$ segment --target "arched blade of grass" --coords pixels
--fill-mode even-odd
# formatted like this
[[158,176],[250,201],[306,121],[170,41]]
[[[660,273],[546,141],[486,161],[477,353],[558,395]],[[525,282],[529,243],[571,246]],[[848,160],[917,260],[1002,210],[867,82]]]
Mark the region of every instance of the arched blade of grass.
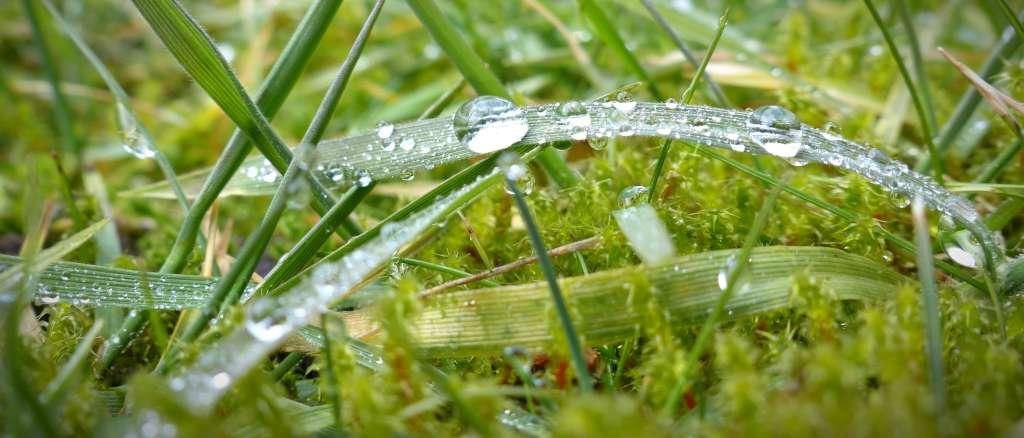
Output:
[[164,175],[165,179],[169,182],[184,212],[189,211],[189,202],[177,180],[174,169],[163,153],[157,148],[156,143],[148,129],[140,122],[136,114],[131,110],[130,99],[115,77],[81,37],[63,18],[49,0],[40,0],[49,12],[60,28],[72,41],[76,47],[89,62],[101,78],[115,99],[117,118],[126,146],[133,150],[133,154],[140,157],[152,157],[156,162]]
[[528,171],[518,156],[511,152],[507,152],[498,160],[501,164],[506,186],[511,192],[524,224],[539,265],[544,276],[562,328],[563,334],[567,342],[571,361],[578,381],[578,386],[583,393],[589,393],[593,391],[593,382],[583,354],[583,348],[581,344],[558,283],[558,278],[536,223],[517,181]]
[[896,0],[896,10],[906,34],[910,49],[916,83],[919,89],[925,114],[933,130],[931,135],[935,134],[934,130],[937,125],[934,110],[934,105],[924,64],[924,60],[909,7],[906,0]]
[[[712,336],[717,329],[719,322],[723,317],[732,297],[736,293],[737,285],[750,263],[750,257],[763,229],[766,225],[782,188],[781,184],[774,187],[763,203],[737,254],[732,267],[728,268],[728,263],[723,265],[717,279],[721,279],[724,271],[726,280],[724,287],[708,317],[704,322],[701,329],[688,352],[683,365],[682,374],[669,395],[665,403],[664,411],[670,415],[675,412],[682,396],[689,388],[696,373],[699,360],[703,356],[709,345]],[[720,281],[718,287],[723,288]]]
[[[196,339],[212,319],[237,302],[247,282],[242,280],[250,277],[267,246],[275,228],[291,197],[300,196],[293,185],[307,174],[310,164],[307,158],[313,155],[345,88],[357,61],[384,4],[384,0],[377,0],[360,30],[346,58],[324,96],[296,152],[296,157],[291,162],[266,213],[255,231],[247,238],[232,267],[218,282],[210,301],[203,307],[202,313],[193,319],[183,332],[177,345],[186,345]],[[169,364],[174,360],[178,350],[172,347],[157,366],[156,372],[167,373]],[[297,190],[305,190],[304,186]]]
[[[697,70],[702,63],[707,64],[696,58],[685,42],[657,9],[650,0],[641,0],[644,6],[658,25],[670,38],[689,63]],[[709,90],[709,95],[719,107],[730,108],[733,106],[718,84],[714,81],[708,73],[702,71],[700,75],[704,85]],[[715,46],[721,38],[721,33],[718,29],[722,27],[720,18],[718,28],[715,29],[712,46]],[[708,53],[715,52],[709,48]]]
[[944,378],[943,353],[943,340],[937,290],[932,255],[928,221],[926,216],[923,199],[917,197],[912,203],[912,211],[917,249],[917,262],[918,276],[922,292],[922,309],[927,359],[929,370],[929,377],[936,417],[942,418],[945,410],[946,400]]
[[[257,104],[271,116],[276,113],[291,90],[326,30],[340,5],[341,0],[318,0],[310,6],[295,32],[269,73],[258,95]],[[236,130],[225,147],[217,163],[184,221],[166,260],[161,267],[161,272],[174,273],[182,270],[193,248],[203,217],[250,150],[252,144],[240,130]],[[126,341],[134,338],[144,322],[143,316],[137,313],[134,317],[130,316],[122,324],[119,335],[108,339],[98,363],[101,371],[109,367],[127,345]]]
[[[188,14],[180,3],[175,0],[133,0],[136,7],[167,48],[195,81],[199,84],[224,112],[255,144],[278,172],[285,174],[292,159],[292,153],[245,91],[227,63],[210,38],[195,19]],[[313,208],[320,214],[324,214],[335,201],[317,179],[310,174],[303,172],[303,176],[311,188]]]
[[[510,97],[498,78],[464,40],[455,32],[455,28],[443,14],[433,0],[407,0],[407,3],[437,43],[453,62],[469,83],[479,93],[506,98]],[[550,149],[544,149],[538,154],[537,160],[560,188],[570,187],[576,184],[578,178],[559,155]]]
[[579,7],[581,12],[591,24],[598,38],[614,52],[618,58],[624,62],[628,70],[647,86],[648,90],[655,99],[660,100],[664,98],[646,70],[635,56],[632,51],[627,48],[623,39],[601,6],[594,0],[578,0]]
[[[874,21],[881,32],[884,39],[910,94],[921,126],[923,140],[926,144],[930,155],[934,157],[938,156],[933,136],[935,131],[927,114],[927,109],[919,90],[907,68],[888,28],[879,14],[872,0],[863,0]],[[932,160],[932,176],[941,183],[943,171],[943,166],[941,160]],[[912,33],[912,28],[907,30]]]
[[74,130],[71,119],[71,110],[61,86],[57,71],[50,48],[46,43],[35,7],[31,0],[22,0],[22,5],[32,32],[32,39],[39,53],[42,66],[53,97],[53,116],[62,150],[80,159],[81,144]]
[[340,300],[378,273],[397,252],[439,221],[444,219],[456,209],[478,196],[486,178],[481,178],[462,187],[403,221],[390,224],[385,231],[335,262],[319,264],[299,285],[278,296],[262,297],[247,307],[244,324],[227,331],[221,340],[204,351],[197,360],[180,375],[171,378],[185,405],[197,412],[208,412],[230,387],[280,345],[290,333],[318,316],[331,304]]
[[[720,19],[718,28],[703,58],[685,91],[682,96],[682,104],[690,104],[695,91],[697,83],[703,78],[707,76],[705,70],[723,34],[728,22],[728,17],[729,11],[727,8]],[[649,185],[647,202],[652,203],[656,199],[657,189],[657,184],[661,174],[672,143],[672,139],[666,139],[662,146],[659,155],[652,173],[651,181]],[[644,0],[646,4],[650,0]],[[654,7],[649,7],[652,11]]]
[[[953,114],[943,127],[936,142],[937,153],[942,158],[959,135],[981,101],[981,97],[975,88],[969,86],[958,102]],[[986,60],[979,71],[979,76],[986,80],[990,79],[1000,72],[1005,64],[1005,60],[1019,48],[1021,38],[1008,27],[1000,39],[998,44]],[[932,156],[926,154],[920,159],[915,167],[916,171],[923,172],[929,168]]]

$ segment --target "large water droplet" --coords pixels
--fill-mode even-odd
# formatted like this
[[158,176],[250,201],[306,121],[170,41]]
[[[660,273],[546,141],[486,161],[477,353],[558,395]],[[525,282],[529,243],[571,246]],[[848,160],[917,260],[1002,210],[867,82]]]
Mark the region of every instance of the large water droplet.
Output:
[[362,187],[366,187],[370,185],[373,181],[372,177],[366,170],[360,170],[355,173],[356,179],[355,183]]
[[116,105],[117,114],[123,142],[123,148],[138,159],[149,159],[155,156],[156,150],[143,133],[139,125],[137,120],[127,107],[119,102]]
[[471,151],[478,154],[489,153],[504,149],[518,142],[525,136],[529,129],[525,112],[508,100],[492,96],[479,96],[463,104],[456,112],[453,118],[453,127],[456,137]]
[[379,121],[376,127],[376,134],[381,140],[388,139],[391,137],[394,131],[394,125],[387,121],[381,120],[383,121]]
[[785,108],[773,105],[759,108],[750,114],[747,124],[748,132],[751,138],[769,154],[784,158],[791,158],[796,156],[802,148],[802,138],[800,122],[792,112]]
[[640,185],[635,185],[624,188],[619,194],[618,199],[621,208],[626,208],[631,207],[643,202],[648,192],[648,188]]
[[571,139],[579,141],[586,140],[588,130],[591,124],[591,117],[588,112],[586,106],[577,101],[569,101],[560,105],[558,109],[558,114],[563,118],[563,122],[569,127]]

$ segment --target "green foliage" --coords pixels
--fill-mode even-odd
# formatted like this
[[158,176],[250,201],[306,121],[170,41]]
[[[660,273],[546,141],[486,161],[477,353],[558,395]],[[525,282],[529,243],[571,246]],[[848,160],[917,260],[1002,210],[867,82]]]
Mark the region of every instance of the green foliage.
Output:
[[[387,2],[361,56],[334,85],[327,112],[315,109],[372,9],[372,2],[323,0],[267,5],[140,0],[133,4],[93,0],[80,5],[55,1],[62,23],[42,3],[0,2],[0,92],[8,107],[0,121],[0,400],[0,433],[15,436],[63,435],[292,436],[346,433],[359,436],[536,435],[570,436],[815,435],[1006,435],[1019,432],[1024,416],[1024,343],[1022,169],[1016,136],[954,67],[935,55],[939,45],[1008,97],[1024,90],[1016,2],[807,2],[796,7],[786,2],[661,1],[497,2],[418,0]],[[596,236],[599,245],[550,259],[568,308],[560,315],[552,304],[541,267],[534,263],[427,298],[417,297],[425,289],[534,255],[529,235],[489,158],[452,159],[439,151],[408,180],[383,178],[356,190],[311,179],[313,208],[283,208],[265,198],[279,187],[237,184],[231,179],[252,162],[250,140],[282,173],[315,113],[319,115],[307,139],[329,153],[357,153],[351,140],[384,120],[400,125],[421,116],[439,124],[473,94],[496,94],[525,105],[591,100],[638,78],[630,91],[639,102],[691,88],[694,102],[746,108],[783,104],[808,126],[842,125],[842,137],[873,146],[922,171],[941,165],[947,187],[968,197],[991,228],[1000,232],[1008,260],[988,273],[954,265],[942,236],[951,231],[938,214],[918,223],[918,244],[906,199],[891,195],[861,177],[816,164],[796,168],[782,161],[637,137],[556,145],[565,149],[517,145],[533,172],[533,190],[524,197],[547,249]],[[232,336],[253,331],[253,305],[243,299],[196,320],[223,271],[202,267],[243,254],[231,291],[250,285],[250,270],[269,278],[255,293],[285,298],[319,266],[341,261],[395,231],[392,226],[484,176],[395,255],[404,259],[376,265],[362,287],[301,328],[233,378],[212,412],[197,410],[177,388],[178,367],[166,377],[151,373],[172,341],[183,369],[219,351]],[[655,174],[660,179],[649,197],[680,256],[664,266],[643,266],[611,217],[623,188],[649,184]],[[138,161],[122,151],[116,118],[119,102],[166,159]],[[718,279],[728,257],[747,242],[752,249],[748,269],[737,276],[736,291],[702,337],[701,327],[722,294]],[[127,197],[163,185],[171,167],[188,174],[181,180],[196,209],[183,213],[173,200]],[[125,318],[151,324],[123,338],[124,351],[104,348],[118,331],[98,304],[125,307]],[[594,380],[593,394],[580,393],[563,327],[568,315],[584,347],[575,358]],[[406,175],[398,153],[369,156],[382,176]],[[944,368],[945,411],[936,411],[935,362]],[[199,232],[225,237],[207,252],[193,250]],[[773,191],[780,193],[770,216],[758,224],[758,210]],[[259,234],[267,245],[242,251],[245,238]],[[717,34],[725,4],[731,5],[729,26]],[[276,207],[280,222],[257,226]],[[679,54],[690,44],[698,58]]]

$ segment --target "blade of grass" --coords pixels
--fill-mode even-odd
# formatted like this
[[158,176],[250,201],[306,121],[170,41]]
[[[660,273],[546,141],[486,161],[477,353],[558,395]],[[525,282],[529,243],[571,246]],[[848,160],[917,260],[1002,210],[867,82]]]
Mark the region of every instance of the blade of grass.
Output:
[[[865,4],[881,33],[896,64],[900,74],[909,92],[921,125],[922,135],[931,156],[938,156],[933,138],[935,130],[927,114],[927,110],[917,84],[915,84],[906,66],[890,31],[879,14],[872,0],[863,0]],[[943,166],[941,160],[932,160],[932,169],[933,177],[941,183],[943,171]],[[912,32],[912,28],[907,30]]]
[[[728,22],[729,11],[727,8],[720,19],[718,27],[710,45],[685,91],[682,96],[682,104],[690,104],[697,85],[701,78],[706,77],[705,70],[723,34]],[[666,139],[662,146],[654,168],[648,190],[648,203],[653,203],[656,198],[657,191],[657,185],[670,149],[672,143],[672,139]],[[650,0],[644,0],[646,4]]]
[[[329,236],[330,230],[336,226],[340,218],[345,217],[371,192],[376,185],[375,181],[364,187],[360,186],[353,187],[301,239],[293,248],[283,255],[261,284],[258,292],[273,289],[284,279],[292,276],[307,265],[318,249],[323,246]],[[420,120],[438,115],[464,85],[461,80],[429,106],[420,116]]]
[[735,264],[731,270],[727,270],[724,264],[722,268],[727,274],[727,279],[725,287],[720,294],[712,312],[704,322],[685,359],[682,374],[676,383],[664,406],[664,412],[670,415],[676,411],[681,397],[689,388],[696,373],[699,360],[704,354],[719,323],[725,313],[726,307],[730,302],[736,290],[737,284],[750,262],[750,256],[770,216],[776,200],[781,192],[782,185],[776,185],[763,203],[735,259]]
[[336,377],[333,357],[334,353],[331,340],[331,333],[328,329],[328,323],[329,319],[326,313],[321,316],[321,325],[323,333],[323,355],[325,359],[328,399],[331,404],[331,411],[334,418],[334,423],[336,428],[339,432],[344,433],[343,414],[341,399],[338,393],[338,386],[340,383]]
[[[312,156],[325,131],[382,8],[385,0],[377,0],[359,32],[346,58],[324,96],[296,152],[296,158],[292,160],[268,209],[256,230],[247,238],[232,267],[218,283],[210,300],[203,308],[202,313],[193,319],[182,333],[177,345],[186,345],[195,340],[211,320],[238,301],[247,282],[267,246],[275,228],[291,197],[296,196],[294,182],[304,174],[308,175],[309,163],[305,157]],[[156,367],[157,373],[166,373],[179,350],[172,347]]]
[[[278,59],[272,67],[257,97],[257,104],[270,118],[278,111],[295,84],[341,4],[341,0],[316,0],[309,8]],[[202,190],[183,222],[170,251],[161,268],[162,273],[176,273],[183,269],[192,250],[204,216],[251,149],[252,144],[240,129],[236,129],[225,147],[212,172],[205,182]],[[107,369],[135,336],[144,323],[144,318],[139,312],[123,322],[118,335],[109,339],[98,362],[100,371]]]
[[[509,99],[510,97],[498,78],[464,40],[456,33],[455,28],[443,14],[433,0],[407,0],[407,3],[437,43],[457,67],[472,87],[479,93]],[[537,160],[560,188],[573,187],[577,182],[578,178],[559,155],[550,149],[544,149],[538,155]]]
[[150,155],[155,161],[174,191],[180,205],[186,213],[189,208],[189,203],[178,181],[173,167],[156,145],[156,142],[147,128],[141,122],[131,108],[130,100],[124,89],[102,61],[92,50],[81,36],[63,18],[49,0],[40,1],[49,12],[62,31],[69,37],[80,52],[89,62],[100,77],[115,99],[118,122],[126,143],[129,147],[138,149],[139,153]]
[[53,61],[53,56],[47,43],[34,5],[31,0],[22,0],[22,5],[31,29],[33,42],[38,50],[44,71],[53,96],[53,115],[62,149],[65,153],[69,153],[80,159],[81,150],[80,141],[74,131],[70,107],[62,90],[56,67]]
[[319,264],[300,285],[279,296],[264,297],[247,307],[244,327],[236,327],[224,334],[218,342],[205,350],[196,361],[181,374],[182,390],[177,392],[184,398],[185,405],[197,412],[208,412],[230,387],[279,346],[291,332],[318,316],[333,303],[338,301],[379,273],[396,252],[410,243],[437,222],[449,216],[457,208],[478,196],[486,177],[462,187],[403,221],[394,223],[385,232],[370,240],[336,262]]
[[929,378],[936,417],[942,418],[946,408],[946,398],[944,382],[944,370],[942,354],[943,340],[941,322],[938,304],[938,296],[932,259],[931,242],[929,234],[929,227],[923,200],[918,197],[912,202],[912,211],[917,249],[917,261],[918,275],[922,292],[923,323],[926,343],[926,352],[929,369]]
[[[285,174],[292,159],[292,153],[271,126],[264,115],[246,93],[230,67],[209,36],[196,20],[190,16],[177,0],[133,0],[136,7],[178,62],[218,105],[224,112],[249,138],[281,174]],[[321,216],[335,203],[334,199],[318,180],[308,173],[302,172],[311,189],[313,207]]]
[[[704,86],[708,89],[709,94],[719,107],[731,108],[733,106],[720,87],[711,77],[707,72],[700,69],[701,62],[696,57],[685,42],[657,9],[650,0],[641,0],[644,6],[658,25],[670,38],[693,68],[702,72],[700,75]],[[716,46],[720,38],[720,32],[716,28],[712,44]],[[709,48],[708,53],[714,52],[714,50]],[[721,18],[718,27],[721,27]]]
[[925,114],[933,130],[937,124],[934,112],[934,105],[924,65],[924,61],[921,53],[921,49],[913,23],[913,20],[906,0],[896,0],[896,9],[906,34],[910,49],[913,65],[916,83],[920,90],[923,106],[926,112]]
[[1019,38],[1024,38],[1024,26],[1022,26],[1021,21],[1018,19],[1017,14],[1005,0],[999,0],[1000,9],[1007,20],[1011,25]]
[[558,279],[537,225],[517,181],[525,175],[528,171],[518,155],[507,151],[499,160],[499,164],[502,168],[506,186],[512,195],[524,224],[539,265],[544,276],[567,342],[571,361],[573,365],[581,392],[585,394],[593,392],[593,384],[580,341],[575,329],[564,298],[558,283]]
[[625,63],[628,70],[645,84],[652,96],[659,101],[665,99],[646,70],[635,56],[632,51],[627,48],[624,41],[614,25],[600,5],[594,0],[578,0],[581,12],[592,25],[597,36],[606,45]]
[[[938,155],[942,158],[959,135],[981,101],[981,97],[975,88],[969,87],[959,100],[953,114],[943,127],[936,144]],[[1005,60],[1019,48],[1021,39],[1018,35],[1008,28],[1001,40],[986,60],[980,70],[979,76],[986,80],[993,77],[1001,71],[1005,64]],[[915,167],[916,171],[923,172],[931,166],[931,154],[922,156]]]
[[[269,73],[256,98],[256,104],[266,117],[273,118],[294,86],[341,4],[341,0],[317,0],[309,8]],[[174,243],[161,270],[165,272],[180,272],[193,248],[194,242],[204,216],[251,149],[252,144],[241,130],[236,129],[224,148],[222,153],[182,224]]]
[[[460,279],[464,279],[472,277],[475,275],[465,271],[434,263],[422,260],[404,257],[400,257],[395,260],[399,263],[410,266],[423,268],[437,272],[455,276]],[[491,280],[481,280],[481,283],[491,287],[501,285]]]

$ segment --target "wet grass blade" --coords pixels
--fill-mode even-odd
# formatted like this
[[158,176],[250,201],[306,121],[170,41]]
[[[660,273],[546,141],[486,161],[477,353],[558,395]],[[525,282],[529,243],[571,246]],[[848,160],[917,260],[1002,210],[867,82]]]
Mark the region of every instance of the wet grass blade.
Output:
[[[232,267],[218,282],[213,294],[198,316],[192,319],[182,334],[177,345],[186,345],[196,339],[214,317],[220,314],[239,300],[247,283],[246,279],[250,277],[267,246],[280,218],[291,198],[304,195],[295,191],[307,190],[304,186],[295,187],[295,183],[311,179],[309,169],[313,167],[309,159],[314,153],[361,54],[366,42],[384,4],[384,0],[377,0],[364,23],[337,75],[330,85],[296,151],[296,158],[292,160],[268,208],[256,230],[247,238]],[[179,350],[173,347],[157,365],[156,372],[167,373],[170,362],[166,358],[174,359]]]
[[932,395],[937,417],[941,419],[945,411],[946,397],[943,358],[943,340],[937,289],[932,261],[931,242],[929,234],[929,227],[923,201],[916,197],[912,204],[912,211],[917,249],[917,269],[922,292],[922,309],[927,359],[929,370],[929,380],[932,391]]
[[513,153],[507,153],[498,160],[507,162],[501,164],[506,186],[511,192],[524,224],[539,265],[544,276],[567,342],[571,360],[574,368],[580,389],[584,393],[589,393],[593,391],[593,382],[583,354],[583,349],[567,307],[558,282],[558,278],[536,223],[523,194],[517,182],[528,170],[518,156]]
[[[931,156],[938,156],[933,137],[935,130],[928,115],[929,108],[927,108],[919,88],[919,84],[915,83],[903,60],[898,48],[890,31],[879,14],[872,0],[862,0],[870,13],[881,33],[895,62],[899,72],[911,96],[921,127],[923,139]],[[938,181],[942,182],[943,166],[941,160],[932,160],[932,175]],[[907,30],[912,33],[912,28]]]
[[[268,119],[275,115],[294,86],[340,6],[342,0],[317,0],[309,8],[269,73],[257,95],[256,104]],[[180,228],[170,252],[161,269],[164,272],[180,272],[193,248],[194,243],[204,216],[245,159],[252,147],[252,143],[241,130],[236,129],[225,146],[215,166],[210,172]]]
[[[716,304],[722,292],[718,285],[718,275],[728,259],[736,254],[737,250],[718,250],[682,256],[654,266],[642,265],[559,279],[560,288],[564,290],[577,330],[591,344],[614,343],[634,336],[636,324],[643,324],[643,313],[628,303],[629,295],[623,293],[623,283],[649,288],[667,312],[674,327],[686,327],[701,324]],[[509,345],[531,348],[550,348],[558,338],[552,333],[554,323],[544,310],[550,306],[550,292],[546,281],[491,288],[452,291],[425,298],[422,312],[411,321],[412,331],[425,354],[434,357],[463,357],[475,355],[496,355]],[[910,280],[866,258],[830,248],[777,246],[754,248],[751,253],[751,280],[744,292],[733,297],[726,320],[737,319],[788,307],[793,274],[809,272],[819,278],[843,300],[879,300],[892,296],[899,284]],[[373,306],[345,313],[348,332],[354,336],[374,332],[373,314],[376,310]]]
[[[318,0],[310,6],[295,32],[271,70],[258,94],[257,104],[270,118],[277,112],[290,92],[340,6],[341,0]],[[241,130],[235,130],[191,208],[181,226],[170,251],[161,268],[162,273],[176,273],[182,270],[192,250],[204,216],[249,152],[252,144]],[[109,339],[98,362],[100,371],[107,369],[136,335],[144,323],[143,315],[137,313],[123,322],[118,335]]]
[[[285,173],[292,158],[290,150],[270,125],[264,115],[247,94],[230,67],[209,36],[196,20],[188,14],[177,0],[134,0],[136,7],[178,62],[218,105],[224,112],[255,144],[279,173]],[[321,216],[334,203],[334,199],[318,180],[310,176],[306,178],[311,189],[313,207]]]

